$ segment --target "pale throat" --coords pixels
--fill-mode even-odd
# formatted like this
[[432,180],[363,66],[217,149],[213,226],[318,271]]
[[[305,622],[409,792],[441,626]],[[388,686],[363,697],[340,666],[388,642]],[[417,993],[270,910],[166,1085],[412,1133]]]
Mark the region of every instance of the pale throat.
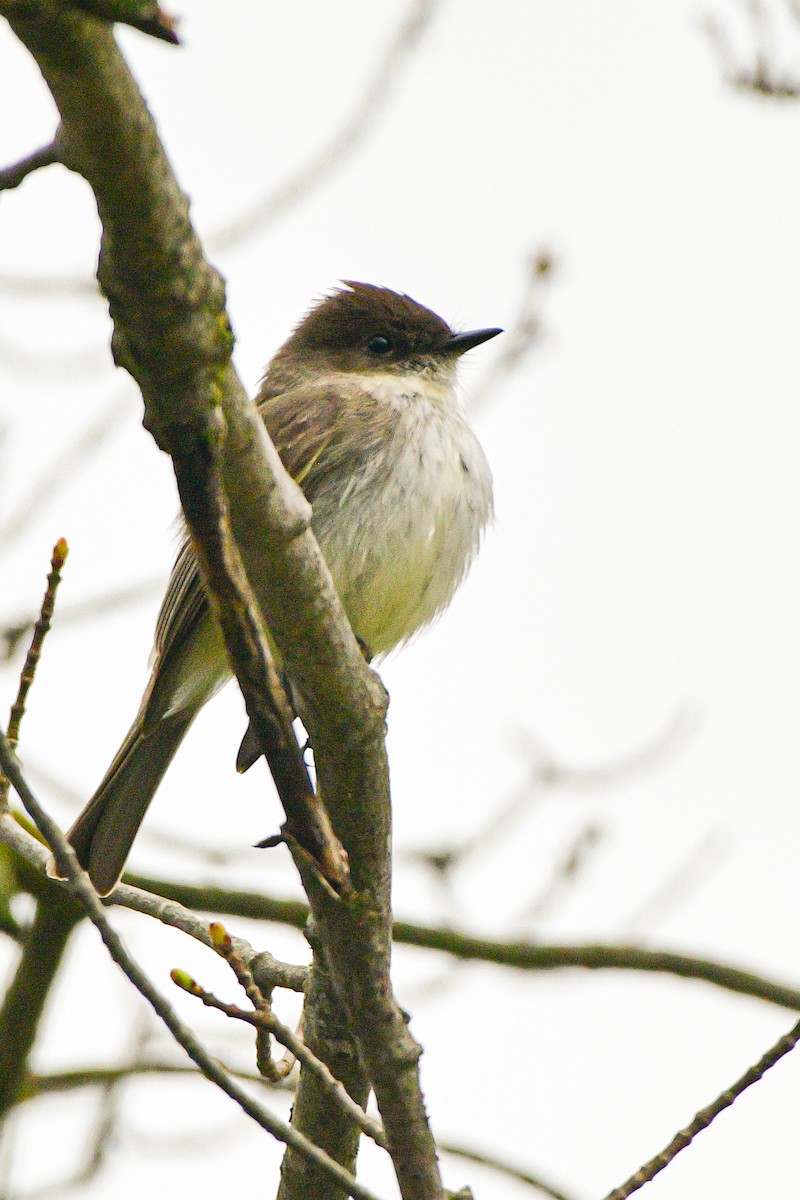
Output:
[[449,365],[430,372],[390,372],[360,376],[359,381],[364,390],[380,402],[401,408],[420,401],[442,411],[460,409],[456,387],[455,369]]

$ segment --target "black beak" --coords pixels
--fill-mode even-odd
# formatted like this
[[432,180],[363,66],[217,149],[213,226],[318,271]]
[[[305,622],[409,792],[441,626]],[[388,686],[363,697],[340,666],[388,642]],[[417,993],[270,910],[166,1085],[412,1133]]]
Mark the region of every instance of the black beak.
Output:
[[500,334],[503,330],[499,328],[484,329],[462,332],[455,334],[442,345],[442,353],[460,355]]

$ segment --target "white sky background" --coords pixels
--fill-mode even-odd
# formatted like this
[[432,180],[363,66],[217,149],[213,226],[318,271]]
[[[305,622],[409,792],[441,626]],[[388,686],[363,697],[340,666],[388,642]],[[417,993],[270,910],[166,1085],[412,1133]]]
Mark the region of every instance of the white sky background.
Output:
[[[700,27],[701,2],[443,2],[388,110],[373,126],[360,152],[280,223],[213,258],[227,278],[239,367],[248,387],[313,298],[343,277],[404,289],[460,326],[511,325],[521,297],[526,254],[546,245],[558,258],[546,299],[546,340],[474,417],[495,473],[498,519],[471,577],[443,621],[381,669],[392,697],[389,738],[396,817],[396,912],[492,934],[564,941],[632,940],[724,958],[799,984],[800,706],[800,438],[798,309],[800,305],[800,106],[732,92]],[[425,1048],[424,1084],[435,1129],[543,1171],[580,1200],[601,1196],[645,1160],[794,1023],[791,1014],[696,983],[625,973],[520,975],[397,952],[397,985]],[[38,605],[52,542],[64,534],[71,546],[59,611],[105,590],[168,574],[176,498],[169,465],[142,430],[135,388],[107,363],[104,304],[0,292],[0,525],[41,472],[115,397],[126,413],[104,450],[47,503],[19,540],[0,548],[0,625]],[[275,186],[341,124],[406,8],[405,4],[183,5],[183,50],[120,34],[205,237]],[[87,625],[55,624],[23,728],[23,757],[88,798],[137,708],[159,594],[147,601]],[[239,780],[232,767],[243,725],[240,698],[231,687],[202,715],[164,783],[133,864],[198,880],[223,877],[286,895],[295,884],[281,853],[246,852],[225,873],[158,845],[155,830],[237,851],[276,829],[280,814],[261,766]],[[200,1200],[264,1179],[265,1140],[209,1089],[161,1083],[131,1086],[110,1167],[81,1196],[167,1195],[179,1183]],[[653,1200],[795,1194],[800,1061],[795,1054],[778,1066],[647,1190]],[[52,167],[0,203],[0,271],[92,276],[98,232],[88,186]],[[40,1064],[52,1068],[114,1059],[132,1046],[126,989],[85,930],[49,1024]],[[519,822],[464,864],[445,898],[407,857],[479,832],[527,777],[526,738],[575,769],[610,764],[653,742],[682,713],[684,734],[645,769],[594,788],[569,785],[539,794]],[[72,1098],[28,1113],[11,1174],[21,1193],[60,1176],[88,1138],[92,1106]],[[4,29],[0,38],[0,161],[12,162],[50,138],[53,110],[27,54]],[[120,915],[130,943],[168,989],[167,969],[181,964],[232,998],[232,984],[202,950]],[[579,879],[535,922],[524,914],[585,825],[603,832]],[[528,1189],[448,1159],[446,1182],[498,1200],[531,1194]],[[180,1010],[233,1058],[246,1063],[250,1043],[178,996]],[[278,954],[304,954],[299,938],[241,923],[241,930]],[[498,338],[464,363],[466,397],[501,350]],[[800,66],[799,31],[782,17],[777,54],[782,67]],[[716,0],[744,53],[752,43],[743,8]],[[0,705],[12,702],[19,662],[0,668]],[[167,1134],[175,1127],[204,1135],[170,1158]],[[372,1155],[364,1179],[393,1196],[388,1173]],[[43,785],[54,812],[67,824],[75,809]],[[68,369],[86,351],[95,365],[89,375]]]

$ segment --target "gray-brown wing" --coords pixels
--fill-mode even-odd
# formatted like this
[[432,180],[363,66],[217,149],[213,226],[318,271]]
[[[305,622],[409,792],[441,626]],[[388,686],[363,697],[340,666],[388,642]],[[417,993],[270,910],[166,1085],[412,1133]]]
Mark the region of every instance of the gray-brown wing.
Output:
[[[324,454],[335,431],[341,408],[341,392],[329,384],[307,384],[298,386],[280,394],[263,396],[258,401],[258,410],[286,469],[296,482],[305,490],[304,484]],[[313,495],[307,495],[308,499],[313,503]]]
[[[184,534],[157,620],[155,635],[153,674],[144,705],[147,725],[160,719],[170,706],[174,692],[174,679],[180,672],[183,653],[200,626],[208,617],[209,607],[189,536]],[[305,478],[318,466],[335,426],[338,408],[338,394],[329,386],[308,385],[295,388],[287,392],[261,401],[258,409],[286,468],[302,488]]]
[[183,641],[188,633],[196,627],[199,618],[205,615],[208,606],[190,539],[184,530],[181,545],[168,582],[167,588],[156,623],[154,654],[159,659],[166,657],[173,646]]
[[201,581],[193,549],[186,531],[170,576],[156,625],[151,679],[143,700],[140,718],[143,732],[149,733],[172,711],[186,674],[186,659],[195,635],[202,624],[210,619],[208,600]]

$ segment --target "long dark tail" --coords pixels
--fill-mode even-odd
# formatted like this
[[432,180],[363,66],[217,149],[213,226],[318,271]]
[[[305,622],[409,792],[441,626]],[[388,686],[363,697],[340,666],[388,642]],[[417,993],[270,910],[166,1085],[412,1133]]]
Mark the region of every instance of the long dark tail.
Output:
[[133,725],[99,787],[67,835],[81,864],[88,872],[97,891],[103,896],[114,888],[122,872],[138,828],[163,777],[195,714],[190,712],[159,720],[147,734],[142,733],[140,719]]

